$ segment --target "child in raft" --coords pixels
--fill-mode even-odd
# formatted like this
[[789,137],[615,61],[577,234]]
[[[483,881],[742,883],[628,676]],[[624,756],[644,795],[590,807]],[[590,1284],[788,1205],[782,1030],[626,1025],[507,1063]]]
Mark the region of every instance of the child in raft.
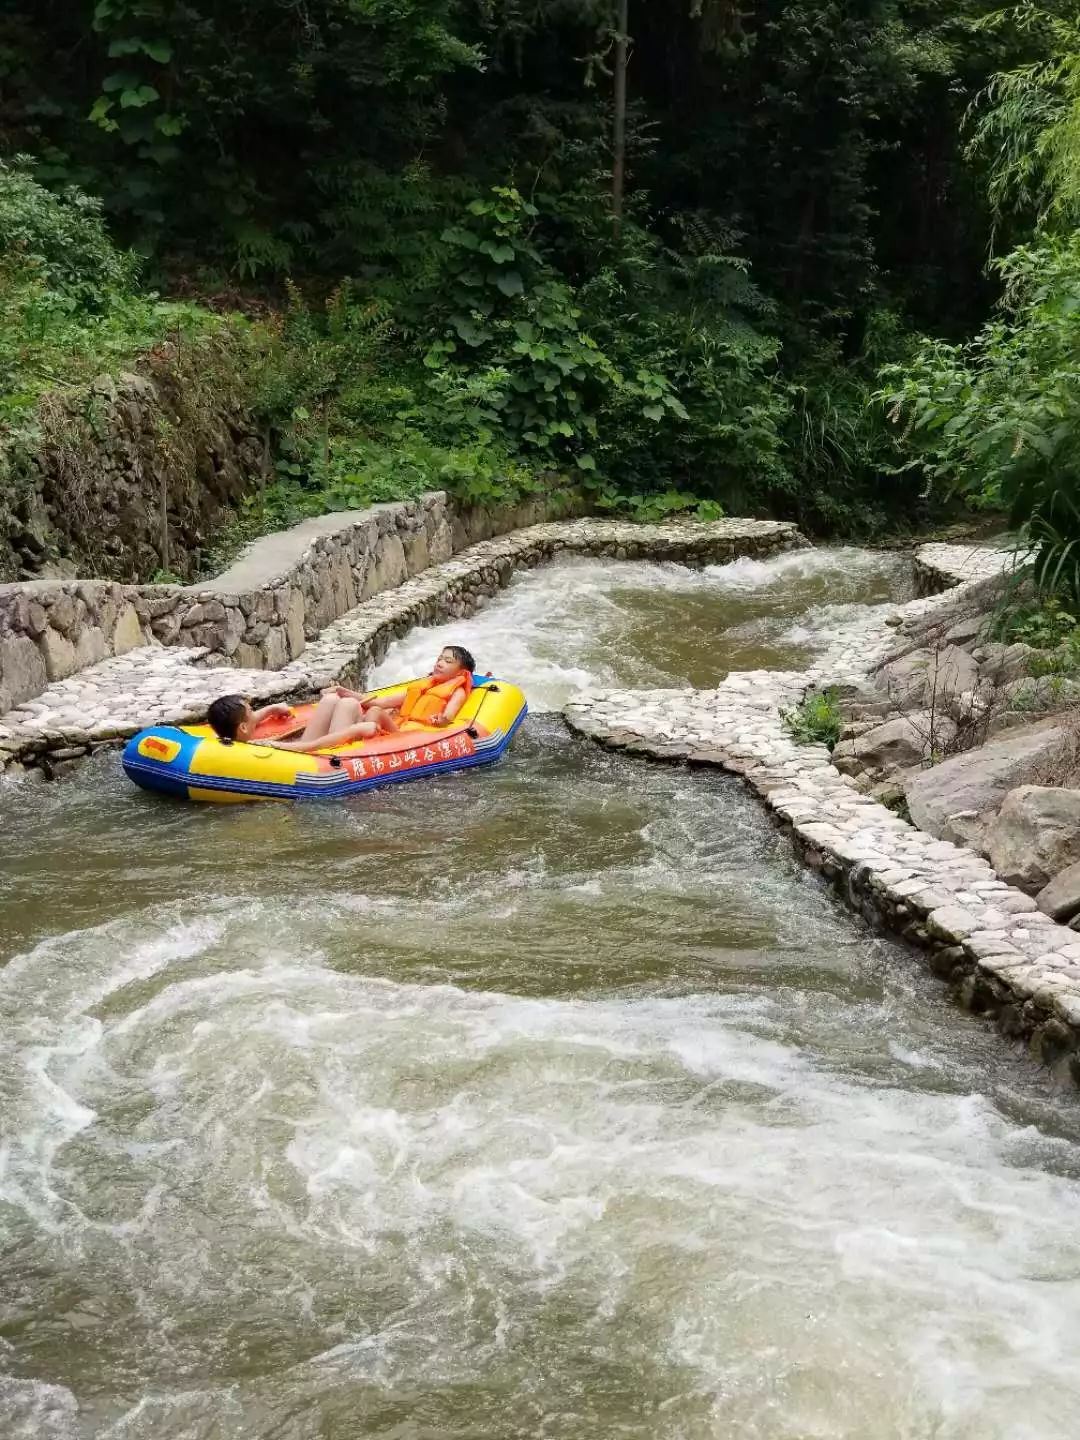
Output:
[[334,692],[343,702],[352,701],[360,704],[362,712],[394,729],[409,730],[451,724],[472,692],[475,661],[471,653],[462,646],[450,645],[441,651],[429,676],[413,683],[400,691],[385,695],[356,692],[340,686]]
[[[391,717],[380,712],[363,719],[359,697],[341,698],[335,691],[324,694],[300,736],[293,740],[259,741],[275,748],[303,753],[342,745],[383,732],[395,731],[398,727]],[[207,721],[222,741],[249,743],[253,741],[257,727],[264,719],[289,717],[293,712],[289,706],[275,704],[255,711],[246,699],[239,695],[227,695],[214,700],[207,710]]]
[[[470,652],[459,646],[448,646],[440,653],[430,676],[390,695],[374,696],[340,686],[325,693],[298,739],[259,742],[285,750],[304,753],[345,744],[377,734],[452,723],[472,689],[472,673],[476,664]],[[206,718],[221,740],[251,743],[258,725],[265,719],[291,715],[290,706],[272,705],[255,711],[243,696],[228,695],[211,702]]]

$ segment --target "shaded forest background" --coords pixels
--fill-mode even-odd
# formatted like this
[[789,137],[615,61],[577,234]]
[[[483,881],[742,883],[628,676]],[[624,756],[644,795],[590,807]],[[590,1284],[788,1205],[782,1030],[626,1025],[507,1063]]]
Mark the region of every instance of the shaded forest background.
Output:
[[[629,0],[626,220],[617,236],[611,209],[614,72],[621,28],[613,0],[78,0],[10,0],[0,20],[0,413],[13,484],[12,444],[41,433],[43,395],[165,343],[207,347],[207,362],[239,373],[265,426],[276,475],[251,523],[265,527],[322,509],[447,487],[479,501],[527,492],[561,471],[591,487],[596,504],[650,517],[683,509],[784,514],[819,532],[861,533],[923,522],[956,493],[1036,520],[1075,468],[1076,307],[1080,291],[1070,159],[1080,126],[1080,47],[1068,6],[1000,6],[969,0]],[[1031,387],[1043,394],[1059,388],[1034,424]]]

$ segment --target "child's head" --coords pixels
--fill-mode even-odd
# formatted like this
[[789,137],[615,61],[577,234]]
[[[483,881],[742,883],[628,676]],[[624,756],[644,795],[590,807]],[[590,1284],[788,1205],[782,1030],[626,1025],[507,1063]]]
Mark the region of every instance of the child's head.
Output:
[[451,645],[444,648],[437,659],[433,668],[433,674],[441,679],[447,679],[463,671],[472,672],[475,668],[475,660],[471,653],[462,646]]
[[251,705],[244,697],[237,695],[227,695],[215,699],[207,709],[207,721],[222,740],[246,742],[251,739],[255,729],[255,717]]

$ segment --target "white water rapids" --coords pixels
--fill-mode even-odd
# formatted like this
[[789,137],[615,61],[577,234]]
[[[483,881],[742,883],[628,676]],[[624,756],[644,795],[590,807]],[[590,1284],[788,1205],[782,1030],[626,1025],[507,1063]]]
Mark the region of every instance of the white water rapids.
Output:
[[[801,868],[738,781],[618,758],[571,740],[556,717],[537,714],[498,769],[405,786],[342,805],[202,808],[137,793],[103,755],[67,783],[0,788],[5,850],[0,967],[0,1435],[6,1440],[624,1440],[1059,1440],[1080,1400],[1080,1109],[983,1022],[952,1009],[918,957],[869,934]],[[380,666],[379,679],[415,672],[448,640],[470,644],[482,665],[521,683],[540,712],[583,683],[704,683],[759,654],[807,655],[855,603],[882,603],[905,583],[902,562],[852,551],[814,552],[696,572],[647,565],[559,564],[523,577],[474,620],[408,637]]]

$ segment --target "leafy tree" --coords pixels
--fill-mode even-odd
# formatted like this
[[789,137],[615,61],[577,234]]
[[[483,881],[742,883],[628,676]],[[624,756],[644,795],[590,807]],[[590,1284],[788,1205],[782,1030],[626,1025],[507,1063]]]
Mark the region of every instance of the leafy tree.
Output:
[[996,315],[966,344],[925,339],[908,364],[886,367],[881,396],[898,431],[902,463],[979,505],[1006,509],[1023,540],[1035,546],[1037,583],[1048,593],[1064,588],[1074,606],[1080,599],[1080,234],[1073,228],[1080,192],[1075,162],[1080,156],[1080,32],[1074,16],[1052,8],[1037,9],[1025,3],[987,18],[985,26],[997,34],[1010,29],[1031,51],[1022,64],[995,75],[980,95],[973,116],[972,152],[990,155],[989,194],[998,214],[1028,215],[1033,236],[992,265],[1003,289]]
[[[381,490],[394,446],[433,480],[444,470],[482,491],[495,474],[569,466],[613,497],[698,494],[722,506],[781,509],[814,526],[867,526],[912,510],[915,473],[889,465],[879,414],[867,408],[874,363],[906,354],[913,323],[953,342],[983,321],[994,290],[982,272],[992,213],[977,191],[1003,87],[992,75],[1016,73],[1044,107],[1039,174],[1062,195],[1072,74],[1061,59],[1066,7],[995,20],[983,0],[515,0],[38,0],[10,0],[0,19],[0,147],[34,154],[37,177],[62,197],[70,185],[102,197],[103,215],[122,245],[139,250],[156,284],[270,311],[257,386],[291,486],[321,494],[357,475]],[[612,230],[613,171],[626,142],[620,233]],[[616,138],[616,75],[626,75],[625,123]],[[966,143],[961,117],[981,93]]]

